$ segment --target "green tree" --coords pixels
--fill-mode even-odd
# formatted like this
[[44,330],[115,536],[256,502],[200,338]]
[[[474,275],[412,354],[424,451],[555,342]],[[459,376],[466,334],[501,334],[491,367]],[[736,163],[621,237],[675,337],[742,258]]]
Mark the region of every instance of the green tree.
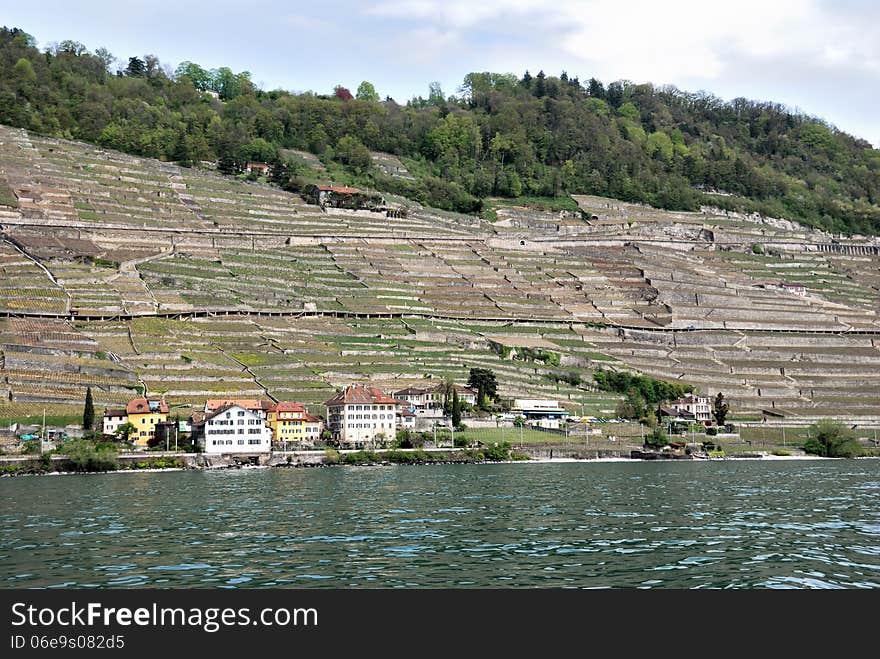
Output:
[[23,83],[33,84],[38,80],[32,64],[27,58],[20,58],[13,68],[13,72],[16,78]]
[[829,419],[824,419],[810,427],[810,437],[804,444],[805,453],[826,457],[849,458],[861,456],[863,451],[861,446],[851,430],[840,424]]
[[362,81],[357,89],[356,98],[359,100],[370,102],[379,102],[380,97],[372,83],[368,81]]
[[90,385],[87,389],[85,400],[83,415],[83,429],[89,431],[94,429],[95,413],[91,389]]
[[372,164],[372,158],[370,152],[356,136],[350,135],[344,135],[337,143],[335,151],[336,158],[342,163],[357,172],[362,173],[371,168]]
[[452,401],[452,413],[451,418],[453,427],[458,429],[461,425],[461,403],[458,396],[457,389],[453,388]]
[[137,427],[133,424],[129,422],[121,425],[116,429],[115,433],[119,439],[125,442],[128,442],[131,435],[137,432]]
[[491,369],[481,368],[471,368],[469,372],[468,386],[477,391],[477,397],[478,405],[484,408],[488,406],[489,402],[497,399],[497,383],[495,374]]
[[669,443],[668,437],[663,429],[658,427],[645,437],[645,445],[654,448],[662,448]]
[[715,398],[713,408],[713,415],[717,425],[724,425],[729,411],[729,407],[724,398],[723,393],[719,391]]
[[213,88],[214,82],[214,78],[210,72],[197,64],[188,61],[184,61],[179,65],[175,71],[175,78],[179,80],[185,78],[189,79],[195,88],[201,91],[206,91]]
[[146,66],[145,61],[135,56],[129,58],[127,67],[124,72],[125,75],[129,77],[144,77],[146,74]]

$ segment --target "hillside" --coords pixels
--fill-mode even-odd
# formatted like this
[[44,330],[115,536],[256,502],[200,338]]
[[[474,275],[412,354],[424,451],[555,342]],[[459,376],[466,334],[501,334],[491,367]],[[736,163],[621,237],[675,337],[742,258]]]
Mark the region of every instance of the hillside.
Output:
[[[338,385],[364,381],[395,388],[448,376],[463,383],[473,365],[496,371],[502,395],[560,397],[573,411],[606,414],[614,409],[617,397],[562,380],[574,371],[586,383],[597,366],[636,370],[662,379],[693,384],[708,394],[723,390],[737,417],[757,417],[766,409],[796,419],[830,416],[856,421],[878,418],[880,395],[880,242],[834,236],[793,224],[706,208],[699,212],[669,212],[599,197],[574,196],[581,212],[547,212],[516,206],[498,207],[495,221],[431,209],[405,199],[406,217],[306,205],[300,196],[274,187],[0,126],[0,334],[1,420],[36,414],[78,415],[86,384],[93,387],[97,406],[119,404],[141,386],[175,404],[198,403],[210,397],[264,395],[313,403],[325,400]],[[533,347],[556,355],[539,362],[509,359],[510,349]],[[803,285],[802,291],[778,287],[781,282]]]
[[492,206],[489,197],[543,197],[551,206],[567,194],[601,195],[676,210],[698,211],[703,204],[789,219],[834,232],[880,234],[880,150],[821,121],[772,103],[737,99],[727,103],[708,94],[617,81],[606,85],[593,78],[583,82],[570,75],[470,73],[453,96],[432,85],[428,99],[415,98],[404,105],[378,96],[372,83],[361,83],[356,96],[340,85],[329,95],[259,90],[246,72],[234,73],[226,67],[211,71],[185,61],[170,75],[156,56],[123,56],[116,76],[113,56],[99,48],[92,55],[84,45],[69,40],[40,53],[33,38],[19,29],[0,29],[0,122],[48,136],[81,140],[132,154],[185,164],[209,162],[232,174],[251,160],[275,164],[275,183],[295,191],[307,183],[334,180],[400,194],[435,207],[471,213]]

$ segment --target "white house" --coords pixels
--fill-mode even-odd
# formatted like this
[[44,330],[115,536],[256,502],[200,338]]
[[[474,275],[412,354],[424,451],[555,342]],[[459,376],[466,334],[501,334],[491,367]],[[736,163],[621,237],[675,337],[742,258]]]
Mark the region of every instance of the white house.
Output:
[[118,428],[128,422],[128,417],[126,409],[123,408],[119,409],[104,409],[102,433],[105,435],[111,435],[115,434]]
[[205,417],[203,441],[205,453],[216,454],[266,453],[271,450],[272,430],[266,424],[264,417],[257,411],[246,408],[236,404],[231,404],[220,408]]
[[515,399],[511,412],[516,416],[524,417],[526,424],[539,427],[557,429],[569,414],[557,401],[542,399]]
[[[445,385],[441,383],[433,387],[425,389],[410,387],[394,392],[394,398],[409,402],[418,416],[441,417],[445,394]],[[476,404],[476,392],[470,388],[454,385],[461,403],[472,406]]]
[[703,423],[712,421],[712,405],[709,397],[703,397],[692,394],[688,394],[672,403],[672,409],[679,413],[684,412],[694,416],[694,420]]
[[397,412],[397,416],[396,420],[399,428],[409,430],[415,430],[416,426],[416,414],[407,408],[400,409],[400,407]]
[[327,425],[334,439],[342,444],[354,446],[362,446],[376,442],[393,441],[396,436],[396,419],[397,401],[379,389],[360,385],[352,385],[347,387],[325,403],[327,410]]

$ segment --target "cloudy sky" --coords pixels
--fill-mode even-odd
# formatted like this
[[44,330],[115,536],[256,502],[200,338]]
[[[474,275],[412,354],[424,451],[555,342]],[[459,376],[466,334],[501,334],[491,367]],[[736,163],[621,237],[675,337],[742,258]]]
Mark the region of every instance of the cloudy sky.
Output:
[[125,0],[40,0],[36,2],[0,0],[0,22],[26,30],[37,38],[41,47],[65,39],[79,40],[92,50],[103,45],[124,62],[131,55],[155,54],[172,67],[187,59],[210,69],[226,65],[236,71],[247,70],[264,89],[328,92],[338,83],[355,89],[361,80],[372,80],[380,94],[402,102],[416,95],[427,96],[428,83],[437,79],[447,94],[454,93],[466,73],[472,71],[568,73],[584,80],[594,76],[607,83],[617,79],[673,85],[689,91],[706,90],[728,100],[739,96],[776,101],[819,117],[880,147],[880,3],[875,0],[665,0],[379,0],[284,1],[280,0]]

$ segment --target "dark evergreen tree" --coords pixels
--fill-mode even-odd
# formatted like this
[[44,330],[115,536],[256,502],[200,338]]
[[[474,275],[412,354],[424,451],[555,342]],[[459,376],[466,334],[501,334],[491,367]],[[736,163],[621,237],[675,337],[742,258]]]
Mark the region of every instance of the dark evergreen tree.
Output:
[[461,426],[461,403],[456,389],[453,387],[451,420],[453,427],[457,428]]
[[469,374],[468,386],[476,390],[478,403],[479,405],[484,406],[497,399],[497,383],[495,374],[491,369],[481,368],[471,368]]
[[124,72],[127,77],[145,77],[147,69],[145,61],[135,56],[129,58],[128,64]]
[[90,385],[87,389],[85,400],[83,415],[83,429],[86,431],[90,431],[94,429],[95,417],[95,413],[91,389]]
[[713,415],[716,421],[717,425],[725,425],[726,418],[729,411],[729,407],[724,398],[723,393],[719,391],[715,398],[713,408]]

